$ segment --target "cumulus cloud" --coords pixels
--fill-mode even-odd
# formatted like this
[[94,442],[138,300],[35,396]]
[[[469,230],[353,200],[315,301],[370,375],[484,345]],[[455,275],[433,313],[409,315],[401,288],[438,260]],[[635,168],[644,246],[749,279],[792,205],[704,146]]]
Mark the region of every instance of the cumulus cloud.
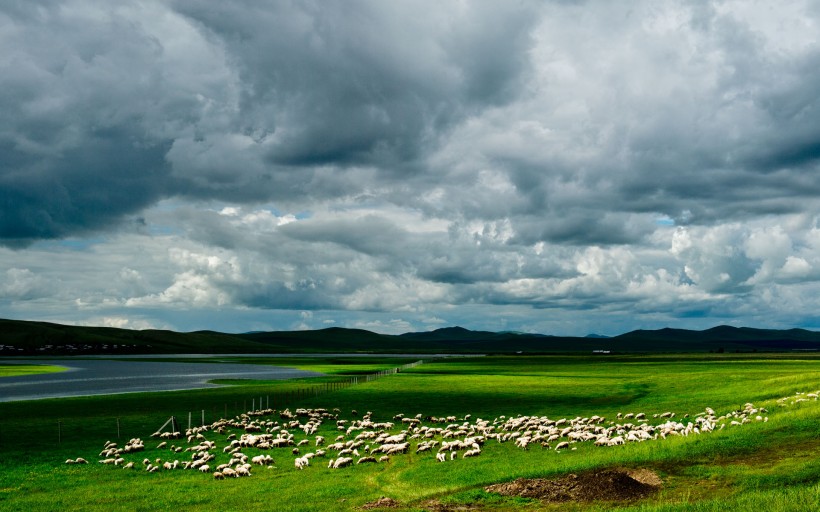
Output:
[[121,5],[97,0],[16,3],[0,7],[0,78],[0,245],[0,295],[15,316],[41,311],[40,316],[150,319],[169,309],[193,321],[231,311],[257,326],[374,325],[389,331],[463,321],[490,324],[489,308],[509,316],[510,328],[606,331],[590,321],[621,329],[633,315],[645,324],[767,318],[809,324],[819,275],[820,162],[818,9],[809,1],[776,7],[764,2],[636,2],[627,7],[610,2],[314,2],[282,3],[187,1]]
[[48,294],[49,285],[45,278],[34,273],[30,270],[13,267],[6,270],[4,279],[0,287],[0,297],[12,300],[29,300],[43,297]]

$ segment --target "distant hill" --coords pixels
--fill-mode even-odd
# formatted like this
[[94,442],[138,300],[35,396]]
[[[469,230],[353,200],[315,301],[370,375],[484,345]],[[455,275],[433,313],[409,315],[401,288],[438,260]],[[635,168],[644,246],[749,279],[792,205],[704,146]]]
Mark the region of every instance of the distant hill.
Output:
[[42,322],[34,322],[0,319],[0,355],[65,354],[99,354],[104,353],[119,354],[160,353],[218,353],[230,346],[229,352],[254,352],[259,350],[258,345],[232,335],[209,331],[182,333],[164,330],[132,330],[115,328],[71,326]]
[[229,334],[210,331],[183,333],[160,330],[133,330],[102,327],[80,327],[48,323],[0,319],[0,356],[17,355],[209,353],[528,353],[617,353],[638,352],[661,353],[687,352],[820,351],[820,333],[801,329],[773,330],[719,326],[701,331],[677,329],[638,330],[612,337],[593,335],[582,337],[564,337],[530,333],[474,331],[460,327],[448,327],[427,332],[412,332],[396,336],[380,334],[365,330],[334,327],[320,330],[255,332]]
[[708,350],[713,351],[748,351],[752,350],[769,351],[820,350],[820,333],[803,329],[773,330],[726,326],[724,325],[701,331],[665,328],[658,330],[637,330],[611,338],[615,342],[634,351],[674,351],[683,352]]

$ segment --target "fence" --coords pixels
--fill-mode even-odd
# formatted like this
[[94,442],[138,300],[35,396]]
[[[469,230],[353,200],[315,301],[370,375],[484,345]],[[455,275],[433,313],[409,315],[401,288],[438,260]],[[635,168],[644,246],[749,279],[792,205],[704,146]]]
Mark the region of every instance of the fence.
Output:
[[[206,416],[215,419],[220,417],[225,418],[243,413],[260,414],[295,406],[301,401],[342,390],[361,384],[373,382],[382,378],[394,375],[424,363],[423,359],[404,365],[367,374],[350,376],[338,381],[313,384],[251,397],[244,397],[242,401],[234,400],[232,404],[225,402],[222,407],[212,406],[206,409],[189,410],[187,417],[187,428],[206,425]],[[88,428],[79,426],[77,421],[72,421],[70,426],[62,419],[58,419],[56,426],[55,439],[58,445],[69,439],[75,440]],[[175,416],[171,416],[158,431],[181,431],[185,424]],[[116,436],[119,440],[123,435],[120,417],[110,419],[110,433],[105,435]],[[106,420],[98,420],[95,431],[106,430],[101,424],[109,425]],[[132,433],[125,436],[146,436],[151,433],[141,432],[136,434]],[[3,436],[0,430],[0,445]]]

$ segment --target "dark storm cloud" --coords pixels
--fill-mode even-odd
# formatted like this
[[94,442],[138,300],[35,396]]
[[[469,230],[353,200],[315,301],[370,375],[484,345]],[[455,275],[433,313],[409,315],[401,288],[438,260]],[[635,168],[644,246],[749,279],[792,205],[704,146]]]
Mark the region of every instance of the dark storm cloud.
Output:
[[[122,7],[93,2],[8,5],[2,20],[8,28],[4,46],[15,49],[3,59],[0,132],[3,153],[0,175],[5,180],[1,237],[9,242],[61,236],[107,226],[163,197],[180,195],[238,201],[331,197],[359,193],[364,173],[377,184],[407,171],[422,172],[421,159],[437,143],[441,132],[465,116],[514,99],[528,69],[529,33],[535,20],[532,7],[487,5],[449,6],[355,2],[246,3],[180,2],[175,5],[180,18],[160,4]],[[46,193],[43,183],[55,183],[54,195]]]
[[0,59],[0,186],[0,237],[8,244],[23,244],[40,238],[58,238],[114,225],[123,215],[138,212],[167,193],[170,167],[164,158],[174,139],[161,133],[167,120],[186,115],[191,102],[173,90],[154,63],[162,59],[163,46],[137,23],[111,13],[97,13],[78,3],[75,10],[64,4],[25,2],[25,6],[14,3],[0,17],[4,54]]
[[469,113],[514,99],[528,67],[529,32],[534,21],[531,7],[504,7],[497,4],[462,6],[419,3],[337,2],[262,3],[236,2],[215,5],[211,2],[177,2],[176,9],[192,19],[225,45],[240,73],[242,87],[241,114],[244,131],[265,142],[265,160],[269,165],[291,167],[378,165],[385,174],[418,160],[438,142],[439,132]]
[[123,144],[122,139],[128,140],[129,136],[116,129],[107,133],[87,134],[83,147],[66,149],[58,158],[50,159],[40,158],[35,161],[9,147],[7,154],[17,161],[13,167],[14,171],[0,176],[0,203],[2,207],[0,218],[0,235],[9,245],[24,244],[36,239],[59,238],[72,234],[110,226],[120,216],[138,211],[158,198],[162,192],[162,184],[169,168],[164,158],[170,144],[135,140],[143,134],[134,134],[130,139],[131,144]]
[[[816,196],[817,161],[820,133],[814,122],[820,79],[817,51],[809,50],[790,60],[779,59],[744,19],[713,9],[684,10],[678,32],[647,30],[650,12],[621,19],[618,9],[609,13],[618,23],[601,32],[596,16],[582,17],[571,31],[561,19],[580,11],[572,4],[555,4],[540,13],[532,5],[504,7],[484,3],[439,7],[402,3],[334,2],[285,4],[180,2],[170,14],[160,5],[122,11],[81,2],[76,14],[53,5],[11,9],[4,20],[18,30],[9,42],[17,48],[4,60],[0,171],[4,185],[2,235],[7,243],[62,236],[111,225],[163,197],[183,196],[243,202],[277,201],[293,204],[373,193],[397,204],[415,206],[433,187],[441,187],[450,200],[432,214],[480,219],[510,218],[523,242],[624,244],[639,242],[652,227],[623,220],[631,213],[662,213],[680,223],[707,223],[750,215],[794,212],[801,207],[785,198]],[[551,139],[494,141],[512,120],[535,122],[551,133]],[[500,202],[496,191],[474,180],[483,165],[505,177],[516,189]],[[561,82],[539,67],[566,60],[585,81]],[[464,129],[466,120],[475,127],[464,147],[453,144],[452,130]],[[459,172],[429,159],[434,152],[462,162]],[[178,49],[169,36],[179,25],[191,42]],[[175,19],[173,28],[152,23],[152,9]],[[694,54],[681,33],[701,39]],[[561,112],[569,105],[580,110],[568,119]],[[549,59],[539,58],[539,44],[550,49]]]

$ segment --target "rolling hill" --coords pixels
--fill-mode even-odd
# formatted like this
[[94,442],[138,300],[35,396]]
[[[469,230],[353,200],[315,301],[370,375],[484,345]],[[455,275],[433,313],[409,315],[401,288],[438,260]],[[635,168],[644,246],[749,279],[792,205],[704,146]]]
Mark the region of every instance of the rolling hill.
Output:
[[775,330],[722,326],[700,331],[678,329],[638,330],[612,337],[563,337],[529,333],[474,331],[460,327],[449,327],[427,332],[413,332],[400,335],[384,335],[365,330],[334,327],[320,330],[255,332],[232,334],[209,331],[183,333],[161,330],[133,330],[104,327],[82,327],[50,323],[0,319],[0,356],[22,355],[212,353],[425,353],[614,353],[637,352],[663,353],[686,352],[820,351],[820,333],[801,329]]

